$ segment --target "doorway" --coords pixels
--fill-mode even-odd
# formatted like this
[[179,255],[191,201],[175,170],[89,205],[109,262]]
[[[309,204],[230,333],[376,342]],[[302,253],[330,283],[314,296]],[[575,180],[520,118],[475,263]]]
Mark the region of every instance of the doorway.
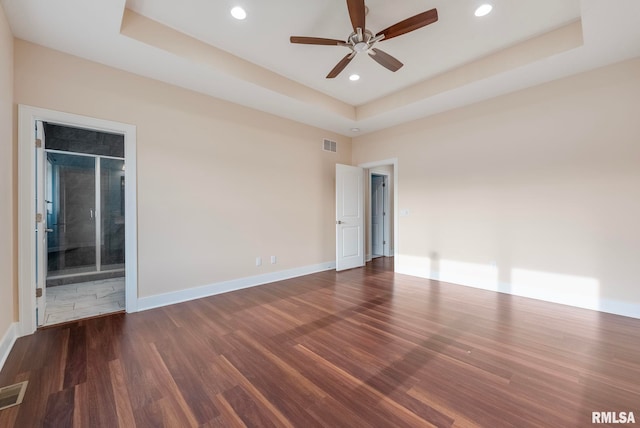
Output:
[[366,170],[365,181],[367,187],[364,192],[366,212],[365,220],[366,224],[365,231],[366,260],[370,262],[373,258],[382,257],[394,257],[398,244],[399,235],[398,208],[398,162],[397,157],[373,162],[363,163],[358,165]]
[[[30,334],[46,321],[47,300],[68,284],[85,296],[93,294],[94,300],[111,294],[118,310],[137,311],[136,136],[136,126],[33,107],[20,105],[18,119],[19,198],[18,202],[19,282],[20,302],[19,307],[20,335]],[[89,150],[73,137],[81,134],[93,136],[93,145]],[[93,305],[94,312],[77,313],[75,319],[112,311],[97,305]],[[71,297],[67,296],[66,310],[75,305]],[[85,283],[93,283],[97,290],[90,290]],[[65,321],[57,317],[45,324]],[[112,295],[120,293],[118,299]]]
[[37,188],[43,190],[41,200],[44,226],[42,247],[37,255],[45,260],[39,265],[44,276],[41,306],[45,312],[37,314],[37,323],[44,326],[125,310],[125,178],[124,135],[103,132],[38,121],[36,127],[41,146],[38,155],[43,157],[36,175],[44,183],[38,183]]
[[376,258],[390,255],[389,247],[390,245],[390,213],[388,175],[382,173],[370,172],[370,222],[371,228],[370,232],[371,240],[371,257]]

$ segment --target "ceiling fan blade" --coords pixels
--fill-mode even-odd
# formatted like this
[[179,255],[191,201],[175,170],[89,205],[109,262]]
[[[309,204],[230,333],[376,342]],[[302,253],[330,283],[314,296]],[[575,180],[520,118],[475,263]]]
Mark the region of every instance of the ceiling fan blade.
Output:
[[346,55],[330,72],[326,77],[326,78],[331,79],[329,78],[334,78],[340,74],[342,72],[355,56],[353,52]]
[[415,30],[438,21],[438,14],[435,8],[406,19],[391,26],[377,33],[376,36],[384,34],[382,41],[390,39]]
[[360,27],[363,32],[365,29],[365,15],[366,17],[365,0],[347,0],[347,4],[350,18],[354,31]]
[[300,44],[323,45],[338,45],[346,43],[340,40],[334,39],[322,38],[312,37],[294,36],[290,36],[290,42],[293,43]]
[[387,53],[376,48],[372,48],[373,54],[369,53],[369,56],[381,65],[386,68],[393,72],[395,72],[403,66],[403,63],[398,60],[394,57],[388,54]]

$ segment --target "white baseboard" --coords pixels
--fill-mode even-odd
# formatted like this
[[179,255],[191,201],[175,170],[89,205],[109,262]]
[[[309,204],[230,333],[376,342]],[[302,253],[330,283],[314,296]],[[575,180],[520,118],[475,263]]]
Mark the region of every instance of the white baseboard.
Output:
[[328,270],[335,269],[335,262],[327,262],[319,264],[307,266],[249,277],[242,278],[210,284],[172,292],[146,297],[138,298],[138,310],[141,311],[169,305],[214,295],[242,289],[297,277]]
[[457,281],[447,280],[447,278],[442,278],[438,271],[407,265],[403,267],[401,266],[395,271],[399,273],[419,277],[432,280],[452,283],[473,288],[481,289],[508,294],[516,296],[528,298],[575,307],[603,312],[640,319],[640,305],[636,303],[631,303],[618,300],[599,298],[594,301],[585,300],[581,298],[583,296],[574,296],[562,294],[539,293],[514,292],[512,285],[507,283],[489,284],[480,282],[476,282],[471,278],[465,279],[461,277]]
[[0,341],[0,369],[1,371],[11,350],[15,342],[18,337],[18,323],[14,321],[9,327]]

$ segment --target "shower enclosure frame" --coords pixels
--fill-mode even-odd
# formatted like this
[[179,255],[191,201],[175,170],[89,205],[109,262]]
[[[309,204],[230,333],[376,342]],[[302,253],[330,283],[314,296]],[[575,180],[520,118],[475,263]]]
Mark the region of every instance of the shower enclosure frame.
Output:
[[[46,149],[46,140],[44,150],[45,156],[50,153],[73,156],[79,156],[94,159],[94,179],[95,183],[94,206],[92,218],[95,224],[95,270],[73,273],[51,275],[47,268],[46,279],[59,279],[86,276],[102,273],[111,272],[113,273],[122,271],[125,272],[126,264],[123,259],[123,268],[108,269],[102,270],[102,234],[103,230],[102,213],[102,188],[101,184],[102,170],[101,159],[107,159],[120,160],[126,163],[124,158],[120,157],[68,151],[52,149]],[[48,187],[49,172],[46,158],[44,164],[44,173],[45,187]],[[46,189],[44,195],[48,197]],[[125,220],[126,218],[126,209],[125,211]],[[46,226],[50,228],[51,224]]]

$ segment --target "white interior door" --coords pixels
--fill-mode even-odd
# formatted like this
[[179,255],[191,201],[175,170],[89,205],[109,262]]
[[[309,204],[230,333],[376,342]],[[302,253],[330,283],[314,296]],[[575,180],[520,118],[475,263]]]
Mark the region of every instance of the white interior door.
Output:
[[48,231],[47,220],[47,202],[45,196],[46,171],[45,148],[43,125],[41,121],[36,121],[36,138],[38,142],[36,146],[36,212],[34,216],[36,221],[36,281],[34,293],[36,293],[36,314],[37,326],[42,326],[45,320],[46,300],[47,252],[47,235]]
[[359,267],[364,265],[364,186],[364,172],[363,168],[339,164],[336,164],[336,271]]

